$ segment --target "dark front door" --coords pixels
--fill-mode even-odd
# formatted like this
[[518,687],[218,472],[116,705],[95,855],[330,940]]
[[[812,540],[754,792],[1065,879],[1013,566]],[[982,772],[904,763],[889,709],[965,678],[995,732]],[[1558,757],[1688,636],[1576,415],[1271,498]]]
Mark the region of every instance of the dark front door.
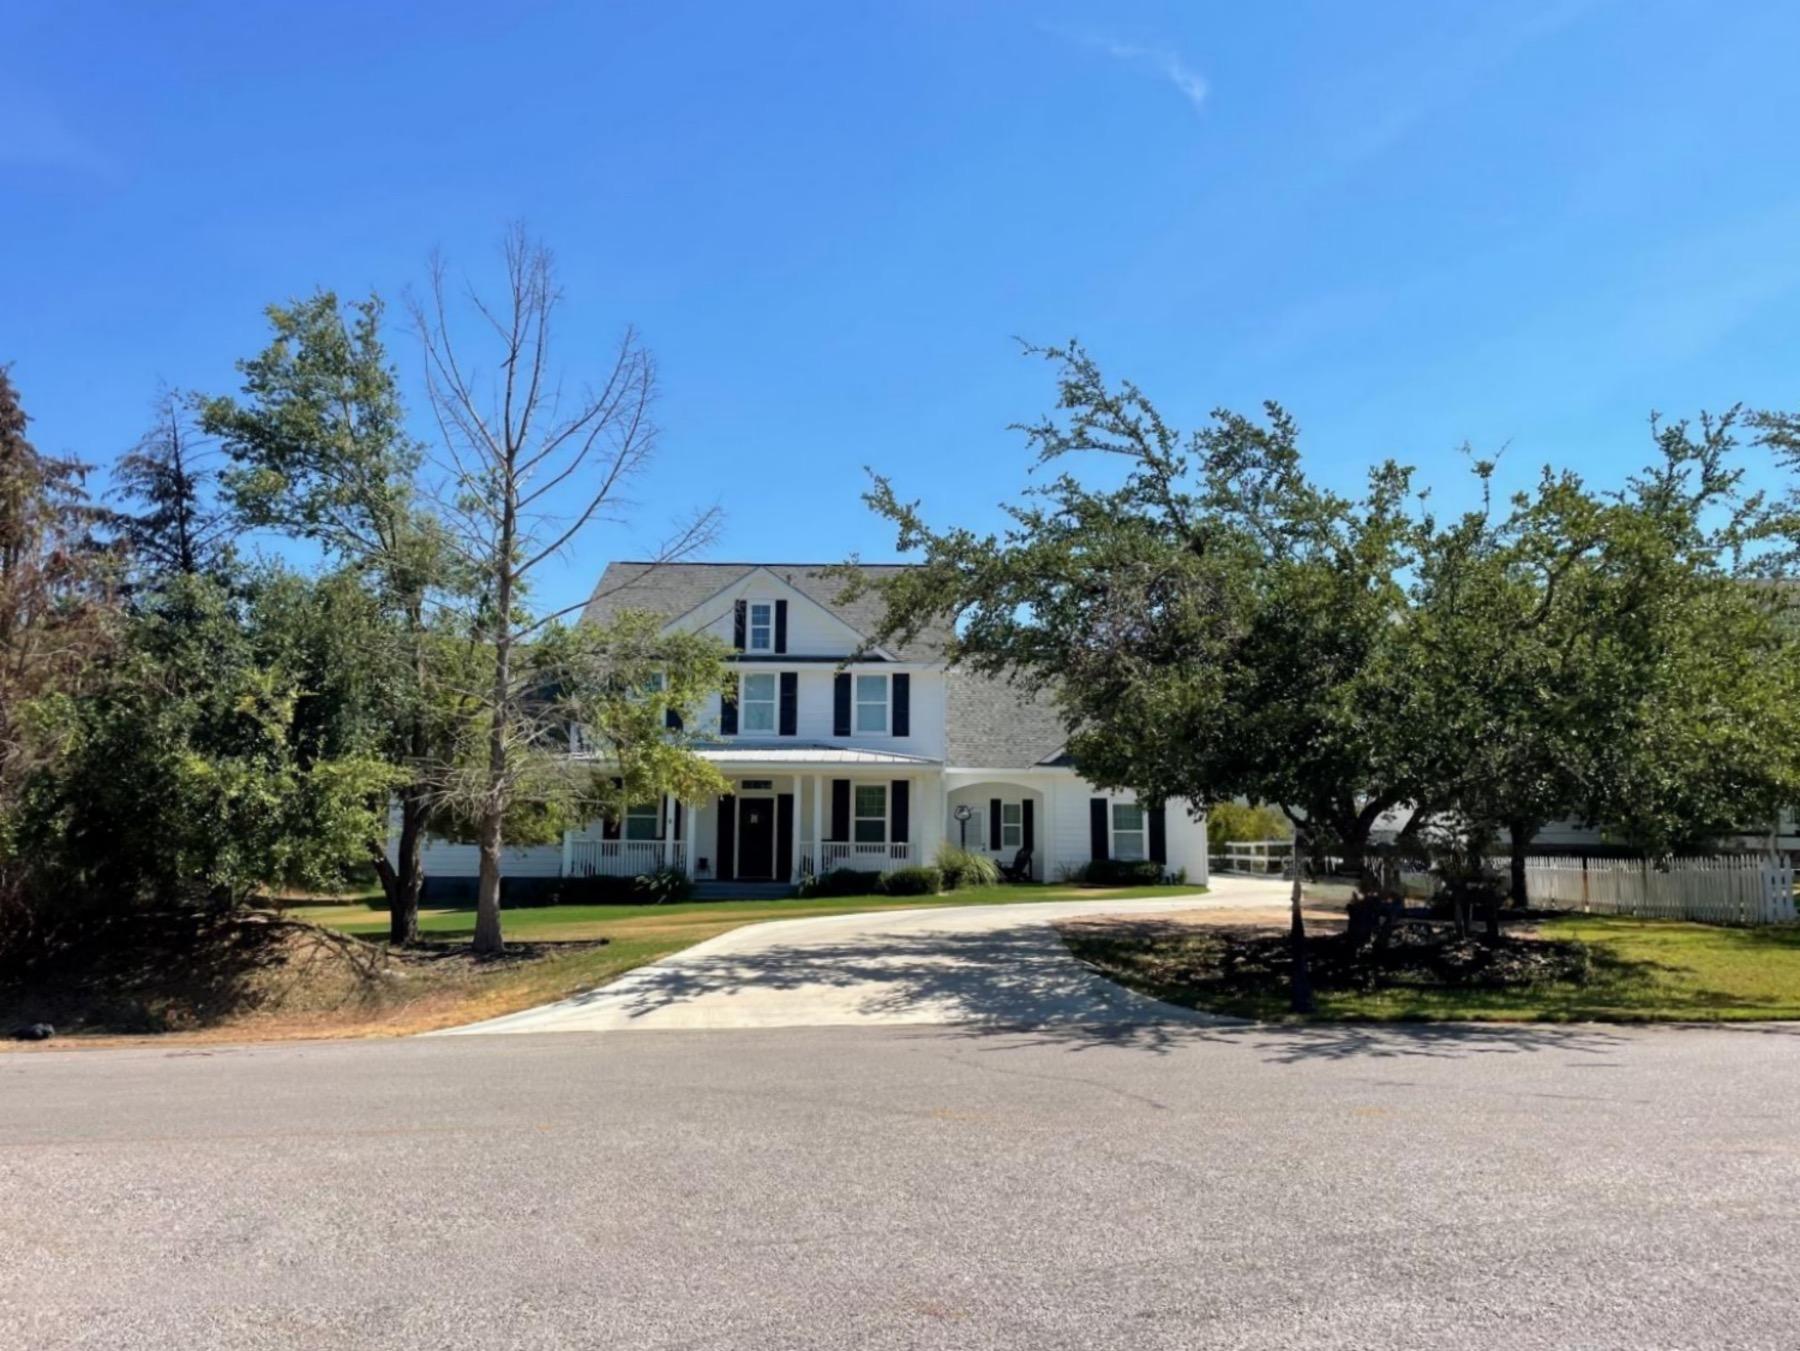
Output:
[[739,798],[737,878],[745,880],[775,880],[775,836],[776,802],[770,798]]

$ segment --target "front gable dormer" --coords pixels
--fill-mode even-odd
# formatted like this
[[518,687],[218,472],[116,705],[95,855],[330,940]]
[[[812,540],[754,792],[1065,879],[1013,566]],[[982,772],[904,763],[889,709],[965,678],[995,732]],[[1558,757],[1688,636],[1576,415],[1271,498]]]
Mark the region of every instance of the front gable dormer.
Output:
[[[667,621],[667,630],[711,633],[747,660],[793,657],[843,659],[868,647],[868,638],[769,566],[757,566],[740,576],[695,606]],[[887,654],[877,647],[869,652],[885,660]]]

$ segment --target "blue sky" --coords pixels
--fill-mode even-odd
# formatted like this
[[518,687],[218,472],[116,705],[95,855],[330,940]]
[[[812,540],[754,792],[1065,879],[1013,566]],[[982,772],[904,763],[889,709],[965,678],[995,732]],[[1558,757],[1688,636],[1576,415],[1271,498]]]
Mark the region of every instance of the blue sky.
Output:
[[[1418,466],[1444,503],[1463,500],[1462,444],[1508,449],[1509,482],[1551,461],[1615,480],[1646,454],[1645,417],[1731,404],[1800,407],[1800,7],[1788,3],[1538,0],[1509,3],[710,4],[146,5],[13,0],[0,104],[0,358],[11,361],[41,446],[107,463],[137,437],[158,381],[219,392],[264,337],[261,306],[321,286],[400,299],[433,248],[485,278],[505,223],[521,217],[558,251],[569,299],[559,349],[576,376],[632,321],[661,362],[663,447],[630,526],[595,529],[549,581],[546,600],[576,598],[608,558],[640,555],[673,517],[716,501],[727,513],[716,559],[891,558],[892,539],[858,503],[865,464],[887,471],[938,520],[983,526],[1026,480],[1027,454],[1007,426],[1049,407],[1049,371],[1018,356],[1013,337],[1083,340],[1113,373],[1135,377],[1178,421],[1275,397],[1298,415],[1315,471],[1346,487],[1389,454]],[[410,386],[419,368],[395,307],[391,345]]]

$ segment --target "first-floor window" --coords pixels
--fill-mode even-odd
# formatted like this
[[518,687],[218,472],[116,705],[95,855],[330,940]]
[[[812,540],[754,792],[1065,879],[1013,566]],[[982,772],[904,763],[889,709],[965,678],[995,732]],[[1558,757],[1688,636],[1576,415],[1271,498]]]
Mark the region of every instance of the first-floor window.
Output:
[[1014,802],[1002,803],[1001,814],[1001,847],[1010,850],[1021,848],[1023,844],[1023,835],[1022,824],[1023,820],[1022,803]]
[[740,731],[744,733],[775,733],[777,721],[777,676],[773,673],[747,675],[743,676],[740,706]]
[[1112,807],[1113,834],[1112,851],[1114,858],[1127,861],[1146,859],[1144,819],[1142,806],[1134,803],[1114,803]]
[[661,838],[661,804],[656,802],[631,805],[627,810],[624,835],[627,840],[656,840]]
[[854,787],[854,810],[853,839],[859,843],[880,843],[887,841],[887,787],[880,784],[867,785],[859,784]]

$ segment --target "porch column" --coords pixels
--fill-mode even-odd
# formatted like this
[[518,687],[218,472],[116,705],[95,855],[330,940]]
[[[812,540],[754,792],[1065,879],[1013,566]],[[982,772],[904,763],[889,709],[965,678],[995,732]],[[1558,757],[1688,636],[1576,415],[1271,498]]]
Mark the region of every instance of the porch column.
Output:
[[913,861],[919,865],[931,865],[944,838],[946,811],[947,811],[942,771],[915,779],[920,811],[914,826],[914,833],[918,838],[919,857]]
[[823,865],[824,828],[823,823],[823,802],[825,777],[821,772],[812,776],[813,784],[813,826],[814,870],[816,875],[822,875],[826,871]]
[[686,808],[685,812],[683,844],[684,871],[691,880],[694,876],[695,864],[695,843],[697,834],[694,804],[684,804]]
[[802,777],[796,773],[791,780],[794,803],[791,826],[791,847],[792,869],[789,881],[799,882],[802,848],[801,807],[800,799],[802,787]]

